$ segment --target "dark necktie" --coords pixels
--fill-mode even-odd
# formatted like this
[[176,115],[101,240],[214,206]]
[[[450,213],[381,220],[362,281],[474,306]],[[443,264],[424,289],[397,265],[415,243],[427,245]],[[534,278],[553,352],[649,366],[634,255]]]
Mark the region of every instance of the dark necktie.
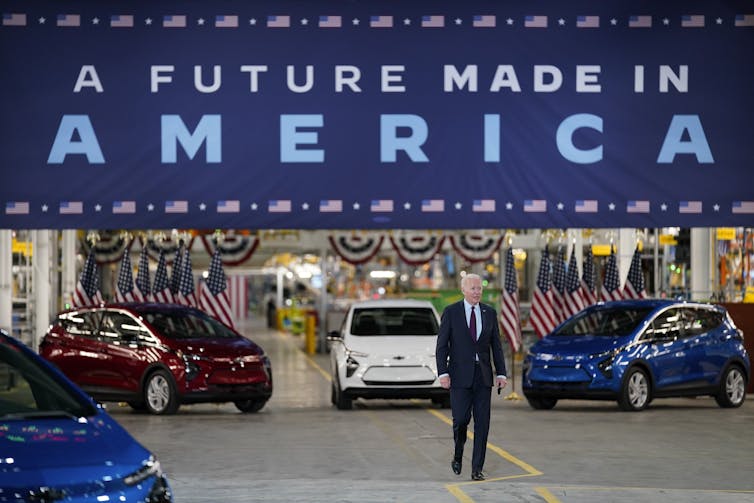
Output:
[[474,313],[475,306],[471,306],[471,313],[469,323],[469,329],[472,340],[476,343],[477,340],[476,319],[475,312]]

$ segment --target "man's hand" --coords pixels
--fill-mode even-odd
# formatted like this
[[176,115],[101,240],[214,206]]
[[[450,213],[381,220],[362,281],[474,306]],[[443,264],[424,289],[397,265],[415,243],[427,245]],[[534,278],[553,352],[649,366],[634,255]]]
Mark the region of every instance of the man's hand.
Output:
[[506,387],[507,383],[507,379],[503,377],[496,377],[496,386],[501,389]]
[[450,377],[448,376],[443,376],[439,378],[440,385],[445,389],[449,389],[450,387]]

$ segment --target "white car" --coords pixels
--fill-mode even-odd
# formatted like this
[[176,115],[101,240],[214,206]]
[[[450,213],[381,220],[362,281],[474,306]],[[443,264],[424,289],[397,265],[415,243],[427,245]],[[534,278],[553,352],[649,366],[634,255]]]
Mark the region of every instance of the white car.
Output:
[[439,329],[439,316],[433,305],[427,301],[400,299],[386,299],[354,303],[350,307],[339,332],[331,332],[328,337],[331,344],[332,403],[339,409],[351,409],[353,400],[357,398],[430,398],[435,403],[445,407],[450,407],[449,391],[441,387],[437,378],[435,354],[437,336]]

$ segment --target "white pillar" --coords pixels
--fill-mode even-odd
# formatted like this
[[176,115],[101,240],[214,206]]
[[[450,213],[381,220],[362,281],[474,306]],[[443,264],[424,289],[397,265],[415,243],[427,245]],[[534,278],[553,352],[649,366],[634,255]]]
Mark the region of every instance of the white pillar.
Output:
[[328,273],[327,264],[327,256],[328,248],[324,247],[320,250],[321,287],[319,311],[318,344],[317,352],[323,353],[326,351],[327,329],[327,312],[328,308],[327,285],[328,281],[327,277]]
[[708,228],[692,228],[690,233],[691,281],[691,300],[696,300],[709,299],[714,291],[713,283],[714,277],[714,266],[712,254],[713,247],[712,238],[712,231]]
[[63,308],[71,306],[77,280],[76,267],[77,262],[76,257],[77,251],[76,230],[62,230],[62,262],[61,295]]
[[631,228],[619,228],[619,237],[617,245],[617,258],[619,273],[621,279],[620,284],[622,289],[628,275],[632,258],[637,245],[636,230]]
[[8,333],[12,333],[12,235],[12,231],[4,229],[0,231],[0,328],[5,329]]
[[50,322],[50,298],[51,294],[50,271],[50,231],[46,230],[35,230],[33,233],[33,258],[32,262],[33,266],[32,272],[34,317],[33,330],[31,337],[30,348],[37,350],[38,340],[46,331]]
[[283,297],[284,293],[284,288],[283,284],[285,276],[285,270],[282,266],[278,266],[277,271],[276,299],[277,309],[281,309],[286,306],[284,306],[284,301]]

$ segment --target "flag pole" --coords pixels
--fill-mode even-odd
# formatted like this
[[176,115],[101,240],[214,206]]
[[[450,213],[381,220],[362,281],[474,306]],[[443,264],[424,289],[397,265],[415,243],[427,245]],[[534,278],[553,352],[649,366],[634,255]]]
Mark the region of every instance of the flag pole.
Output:
[[[508,250],[506,262],[505,273],[503,277],[501,293],[501,310],[514,311],[513,320],[507,313],[502,316],[507,319],[504,328],[508,333],[511,350],[511,367],[510,371],[511,391],[504,399],[516,401],[521,399],[515,389],[516,359],[523,343],[522,339],[520,321],[520,306],[518,300],[518,284],[512,250],[512,236],[509,231],[506,235],[508,243]],[[505,297],[509,287],[514,290],[513,305],[506,301]],[[510,322],[515,320],[515,324],[512,327]]]
[[519,395],[515,390],[516,361],[516,358],[519,352],[514,352],[516,353],[512,353],[511,366],[511,387],[512,391],[505,397],[505,400],[518,401],[522,400]]

